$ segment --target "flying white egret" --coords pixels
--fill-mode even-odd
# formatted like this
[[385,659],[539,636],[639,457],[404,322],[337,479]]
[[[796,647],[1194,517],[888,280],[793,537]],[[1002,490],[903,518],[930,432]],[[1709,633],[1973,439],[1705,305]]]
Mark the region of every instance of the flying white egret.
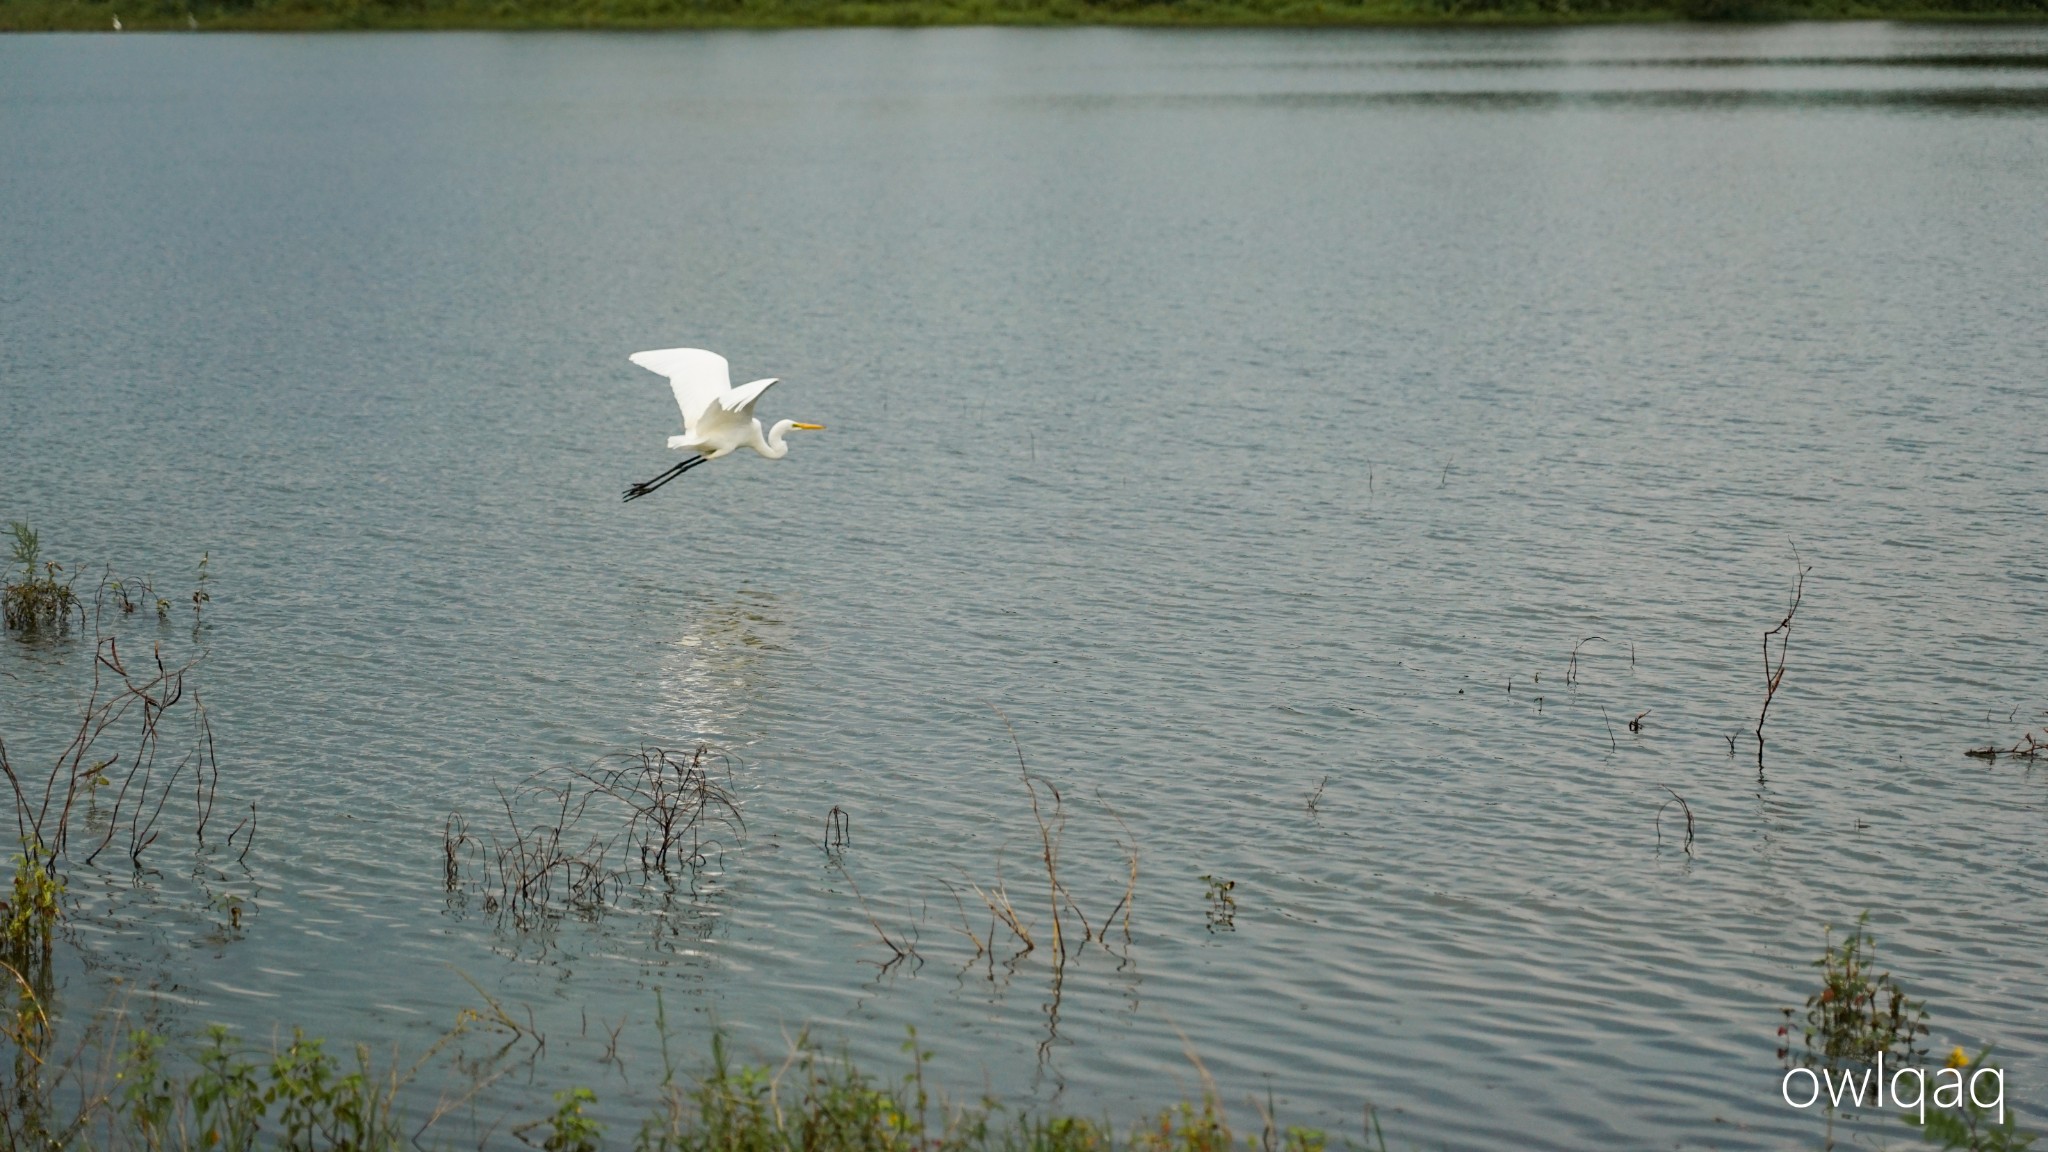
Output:
[[668,447],[697,453],[651,481],[634,484],[623,493],[626,502],[644,496],[695,466],[747,447],[769,460],[780,459],[788,453],[785,434],[793,430],[823,430],[823,425],[780,420],[764,434],[760,421],[753,416],[754,405],[777,378],[757,380],[736,388],[731,387],[728,362],[720,355],[703,349],[675,348],[637,352],[629,358],[633,363],[668,378],[684,420],[685,434],[668,438]]

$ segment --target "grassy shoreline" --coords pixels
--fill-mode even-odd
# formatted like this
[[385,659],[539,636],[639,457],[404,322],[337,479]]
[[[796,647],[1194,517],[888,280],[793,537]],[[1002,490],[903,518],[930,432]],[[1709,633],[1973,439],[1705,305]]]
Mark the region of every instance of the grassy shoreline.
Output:
[[125,31],[555,30],[766,29],[833,27],[1008,26],[1269,27],[1532,27],[1683,22],[1870,21],[2048,23],[2048,0],[1954,0],[1942,5],[1919,0],[1382,0],[243,0],[230,4],[180,0],[0,0],[0,32],[112,31],[116,17]]

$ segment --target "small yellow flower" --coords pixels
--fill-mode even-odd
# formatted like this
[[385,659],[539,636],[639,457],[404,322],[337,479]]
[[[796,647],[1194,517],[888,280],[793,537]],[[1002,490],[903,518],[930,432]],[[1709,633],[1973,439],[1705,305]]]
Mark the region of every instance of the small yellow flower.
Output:
[[1961,1046],[1957,1046],[1953,1050],[1946,1063],[1947,1068],[1964,1068],[1969,1066],[1971,1062],[1970,1058]]

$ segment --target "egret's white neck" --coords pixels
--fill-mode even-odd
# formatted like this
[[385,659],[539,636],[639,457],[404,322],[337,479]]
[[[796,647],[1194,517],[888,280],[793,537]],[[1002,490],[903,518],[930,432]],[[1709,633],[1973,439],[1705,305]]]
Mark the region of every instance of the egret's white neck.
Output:
[[769,459],[781,459],[787,454],[789,447],[785,440],[786,433],[791,430],[796,422],[792,420],[782,420],[773,425],[768,431],[765,438],[761,437],[760,427],[757,420],[754,427],[754,449],[762,456]]

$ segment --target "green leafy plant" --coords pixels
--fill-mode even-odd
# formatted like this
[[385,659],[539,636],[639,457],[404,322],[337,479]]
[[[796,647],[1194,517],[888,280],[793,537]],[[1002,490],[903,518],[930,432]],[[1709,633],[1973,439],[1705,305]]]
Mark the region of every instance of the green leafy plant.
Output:
[[554,1093],[557,1110],[545,1123],[549,1131],[541,1146],[548,1152],[596,1152],[601,1146],[602,1126],[584,1113],[584,1106],[596,1103],[597,1097],[591,1089],[579,1087]]
[[[22,1081],[20,1063],[60,1070],[71,1064],[48,1057],[47,1038],[21,1050],[14,1081],[0,1083],[0,1149],[94,1149],[158,1152],[392,1152],[441,1144],[406,1138],[397,1128],[392,1105],[399,1090],[444,1045],[495,1016],[515,1035],[525,1034],[493,1000],[489,1012],[463,1011],[454,1029],[406,1071],[373,1076],[366,1049],[357,1048],[355,1069],[347,1071],[315,1040],[295,1030],[288,1045],[266,1054],[239,1046],[225,1027],[210,1026],[199,1043],[185,1050],[148,1028],[129,1032],[124,1046],[100,1048],[88,1032],[79,1052],[105,1051],[112,1060],[102,1081],[86,1066],[65,1100],[54,1077]],[[1167,1108],[1122,1134],[1108,1122],[1073,1116],[1017,1114],[1009,1118],[993,1099],[958,1108],[931,1095],[923,1067],[931,1058],[912,1031],[905,1045],[911,1067],[897,1080],[871,1078],[844,1056],[826,1057],[803,1036],[779,1064],[735,1065],[721,1036],[713,1035],[709,1073],[689,1082],[664,1062],[661,1108],[642,1125],[634,1146],[642,1152],[1326,1152],[1331,1142],[1318,1130],[1277,1124],[1269,1106],[1259,1135],[1234,1135],[1207,1074],[1201,1098]],[[599,1152],[605,1129],[591,1113],[599,1098],[586,1087],[555,1092],[553,1110],[516,1133],[545,1152]],[[657,1000],[657,1023],[667,1044],[665,1012]],[[1368,1141],[1378,1136],[1377,1122],[1368,1108]],[[32,991],[24,1002],[41,1012]]]
[[165,1070],[165,1039],[144,1029],[131,1033],[118,1075],[122,1088],[118,1107],[136,1144],[148,1149],[198,1149],[245,1152],[261,1147],[291,1152],[342,1150],[349,1152],[387,1152],[404,1143],[392,1113],[393,1091],[382,1089],[371,1075],[367,1049],[357,1048],[357,1069],[344,1074],[320,1042],[295,1029],[290,1043],[265,1063],[251,1059],[235,1046],[224,1026],[209,1027],[204,1045],[191,1057],[198,1068],[189,1078],[179,1078]]
[[[1875,939],[1867,932],[1867,911],[1837,947],[1829,929],[1823,956],[1812,965],[1823,970],[1823,986],[1808,998],[1802,1025],[1794,1020],[1794,1009],[1783,1009],[1786,1021],[1779,1029],[1781,1060],[1789,1066],[1836,1069],[1874,1065],[1881,1054],[1893,1065],[1906,1066],[1927,1055],[1921,1041],[1929,1034],[1924,1003],[1910,999],[1888,971],[1877,972]],[[1791,1044],[1794,1027],[1799,1028],[1804,1047],[1795,1051]]]
[[15,872],[11,887],[11,898],[0,906],[0,953],[12,960],[25,962],[37,954],[47,954],[52,942],[55,927],[62,914],[63,879],[57,875],[42,852],[32,849],[15,857]]
[[225,1026],[215,1025],[208,1027],[206,1044],[196,1056],[198,1071],[185,1088],[201,1145],[207,1148],[238,1152],[255,1148],[266,1108],[258,1064],[242,1056],[230,1044],[230,1036]]
[[322,1050],[322,1042],[294,1029],[292,1042],[272,1059],[262,1102],[276,1110],[280,1130],[276,1148],[293,1152],[333,1149],[377,1149],[395,1147],[401,1142],[391,1112],[391,1099],[372,1081],[368,1049],[358,1046],[356,1071],[341,1074],[335,1061]]
[[[1908,1113],[1905,1122],[1920,1129],[1923,1139],[1947,1149],[1974,1152],[2023,1152],[2034,1144],[2037,1135],[2021,1131],[2012,1112],[2003,1106],[2003,1072],[1988,1062],[1990,1049],[1985,1048],[1972,1059],[1958,1046],[1945,1066],[1958,1072],[1959,1087],[1956,1105],[1926,1112],[1924,1122],[1918,1113]],[[1975,1090],[1976,1075],[1981,1072],[1996,1073],[2001,1084],[1997,1109],[1978,1102]]]
[[22,569],[20,580],[9,580],[0,591],[0,612],[6,628],[26,632],[46,626],[63,627],[75,613],[82,618],[83,610],[69,579],[60,580],[61,565],[41,560],[40,536],[25,522],[13,521],[8,526],[11,560]]
[[1210,932],[1235,931],[1234,917],[1238,907],[1233,894],[1236,882],[1205,874],[1199,878],[1206,884],[1206,900],[1208,905],[1206,913],[1207,928]]
[[[992,1100],[970,1108],[952,1108],[930,1098],[922,1069],[930,1057],[912,1032],[905,1046],[913,1065],[896,1084],[870,1078],[845,1058],[828,1058],[800,1037],[797,1049],[779,1066],[734,1065],[722,1037],[713,1035],[711,1070],[691,1087],[667,1083],[667,1109],[644,1123],[635,1146],[642,1152],[1238,1152],[1238,1145],[1212,1088],[1199,1100],[1166,1109],[1120,1138],[1113,1126],[1082,1117],[1019,1115],[1006,1124],[998,1121],[1000,1110]],[[1277,1129],[1269,1122],[1266,1138],[1243,1140],[1244,1152],[1320,1152],[1328,1143],[1321,1131],[1295,1127]]]
[[[1972,1059],[1958,1047],[1931,1079],[1912,1066],[1927,1058],[1928,1014],[1923,1002],[1910,999],[1890,972],[1878,970],[1875,941],[1867,929],[1867,911],[1837,946],[1830,930],[1822,957],[1813,964],[1822,970],[1822,987],[1807,999],[1804,1018],[1795,1018],[1795,1009],[1784,1009],[1785,1022],[1779,1027],[1781,1061],[1787,1066],[1844,1074],[1883,1063],[1918,1078],[1922,1102],[1906,1102],[1905,1122],[1919,1128],[1924,1139],[1948,1149],[1976,1152],[2019,1152],[2032,1146],[2037,1136],[2022,1131],[2004,1101],[2004,1072],[1988,1062],[1988,1047]],[[1976,1088],[1979,1074],[1994,1076],[1998,1089],[1995,1101],[1980,1101]],[[1827,1096],[1828,1147],[1833,1147],[1834,1095]]]
[[207,588],[207,583],[210,578],[209,568],[210,562],[210,553],[203,553],[198,566],[197,586],[191,595],[194,615],[194,629],[200,624],[204,605],[210,602],[211,598]]
[[156,1148],[170,1145],[180,1098],[178,1087],[165,1072],[163,1065],[164,1039],[153,1032],[139,1029],[130,1033],[128,1049],[123,1053],[121,1070],[116,1077],[123,1085],[119,1105],[133,1129],[147,1147]]
[[1199,1104],[1184,1101],[1173,1108],[1161,1112],[1152,1124],[1134,1131],[1130,1141],[1131,1152],[1231,1152],[1235,1139],[1218,1106],[1213,1093],[1207,1093]]

